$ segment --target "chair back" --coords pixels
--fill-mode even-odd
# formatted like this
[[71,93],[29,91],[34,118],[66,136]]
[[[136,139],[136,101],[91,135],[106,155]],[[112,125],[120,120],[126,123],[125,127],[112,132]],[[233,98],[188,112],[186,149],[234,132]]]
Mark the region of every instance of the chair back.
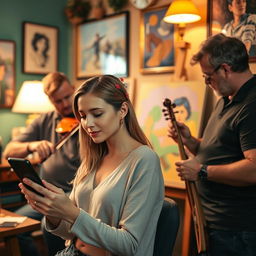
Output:
[[155,240],[153,256],[171,256],[172,254],[177,235],[179,226],[180,220],[179,210],[177,204],[174,200],[171,199],[166,197],[164,200],[163,206],[158,220]]

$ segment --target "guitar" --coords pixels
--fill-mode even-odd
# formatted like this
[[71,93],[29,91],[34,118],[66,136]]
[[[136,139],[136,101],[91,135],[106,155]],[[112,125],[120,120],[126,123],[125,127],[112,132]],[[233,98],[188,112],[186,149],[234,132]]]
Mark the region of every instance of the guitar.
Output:
[[[194,181],[189,181],[185,180],[185,183],[192,215],[193,220],[198,252],[201,255],[207,255],[207,238],[205,229],[206,225],[204,216],[199,196],[197,190],[196,185]],[[179,128],[175,117],[175,113],[172,109],[176,107],[174,103],[173,105],[170,99],[166,98],[163,103],[164,107],[163,111],[166,118],[166,120],[171,120],[172,123],[177,133],[178,137],[178,143],[179,153],[182,160],[188,159],[185,151],[184,146]]]

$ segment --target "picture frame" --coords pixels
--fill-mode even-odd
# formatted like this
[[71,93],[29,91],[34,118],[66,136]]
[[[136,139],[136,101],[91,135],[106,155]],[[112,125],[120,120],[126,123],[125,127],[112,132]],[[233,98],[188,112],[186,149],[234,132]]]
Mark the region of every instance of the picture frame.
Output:
[[15,82],[16,74],[15,70],[16,54],[16,45],[15,41],[9,40],[4,40],[0,39],[0,108],[10,108],[13,106],[15,97]]
[[143,74],[158,73],[173,72],[175,67],[175,58],[174,35],[174,24],[167,23],[162,20],[169,6],[165,6],[152,9],[147,9],[141,12],[140,40],[140,72]]
[[28,22],[24,22],[23,25],[23,73],[32,74],[39,74],[44,75],[50,72],[58,71],[58,38],[59,30],[56,26],[52,26],[35,23]]
[[[208,12],[207,16],[208,22],[208,36],[214,35],[218,33],[223,33],[229,36],[235,36],[244,41],[245,37],[247,39],[249,38],[252,42],[251,46],[245,44],[249,54],[249,62],[256,62],[256,25],[247,25],[247,21],[251,20],[251,19],[255,20],[256,18],[256,2],[253,0],[246,0],[246,6],[239,12],[243,12],[242,21],[241,23],[237,25],[235,29],[232,29],[233,16],[232,11],[233,7],[229,7],[227,0],[208,0]],[[243,31],[243,28],[247,30],[247,36],[241,36],[241,28]],[[239,34],[236,34],[236,31],[240,31]]]
[[203,82],[195,80],[187,81],[166,82],[160,81],[151,81],[143,79],[140,83],[140,90],[136,91],[135,110],[139,123],[160,159],[161,167],[164,179],[165,186],[170,187],[185,188],[185,183],[179,177],[175,166],[175,162],[180,161],[179,149],[177,143],[168,137],[168,122],[163,112],[163,100],[167,97],[174,103],[176,104],[175,113],[177,121],[184,123],[189,127],[192,134],[197,137],[200,132],[201,126],[201,122],[203,118],[203,112],[202,110],[205,103],[206,87],[203,87]]
[[129,25],[129,12],[126,11],[106,16],[102,19],[98,20],[93,19],[81,24],[77,25],[76,30],[76,75],[77,79],[81,79],[104,74],[111,74],[120,77],[129,77],[129,35],[128,31]]

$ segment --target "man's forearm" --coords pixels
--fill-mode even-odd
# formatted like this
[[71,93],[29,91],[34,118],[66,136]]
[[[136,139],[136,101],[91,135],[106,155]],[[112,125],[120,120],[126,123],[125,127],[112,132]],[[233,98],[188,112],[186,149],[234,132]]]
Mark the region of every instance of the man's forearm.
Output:
[[3,157],[5,158],[12,157],[25,157],[30,153],[28,146],[29,148],[29,142],[10,142],[6,147],[3,153]]
[[196,138],[192,136],[188,139],[187,138],[185,145],[189,150],[192,154],[196,155],[198,151],[201,141],[201,139]]

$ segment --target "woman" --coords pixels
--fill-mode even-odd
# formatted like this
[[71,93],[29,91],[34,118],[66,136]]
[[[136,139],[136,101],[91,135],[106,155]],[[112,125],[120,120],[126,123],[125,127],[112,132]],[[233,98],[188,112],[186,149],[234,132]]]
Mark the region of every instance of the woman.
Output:
[[48,230],[64,239],[72,241],[71,246],[67,248],[65,252],[61,252],[57,255],[75,255],[70,252],[78,251],[82,255],[98,256],[123,255],[127,256],[138,255],[153,255],[154,240],[157,222],[162,206],[164,194],[164,190],[162,174],[158,156],[152,150],[148,141],[139,125],[133,108],[123,84],[118,78],[110,75],[98,76],[88,80],[77,89],[74,98],[74,111],[77,118],[80,122],[80,153],[82,161],[81,165],[74,180],[73,189],[69,200],[62,190],[44,181],[46,189],[25,178],[23,182],[45,195],[41,197],[28,190],[20,183],[20,187],[32,207],[46,216],[46,222]]
[[33,38],[31,42],[31,44],[33,51],[31,55],[32,58],[37,67],[42,67],[42,68],[46,67],[47,63],[48,63],[49,57],[48,53],[50,46],[49,42],[49,38],[45,35],[40,33],[35,33]]

